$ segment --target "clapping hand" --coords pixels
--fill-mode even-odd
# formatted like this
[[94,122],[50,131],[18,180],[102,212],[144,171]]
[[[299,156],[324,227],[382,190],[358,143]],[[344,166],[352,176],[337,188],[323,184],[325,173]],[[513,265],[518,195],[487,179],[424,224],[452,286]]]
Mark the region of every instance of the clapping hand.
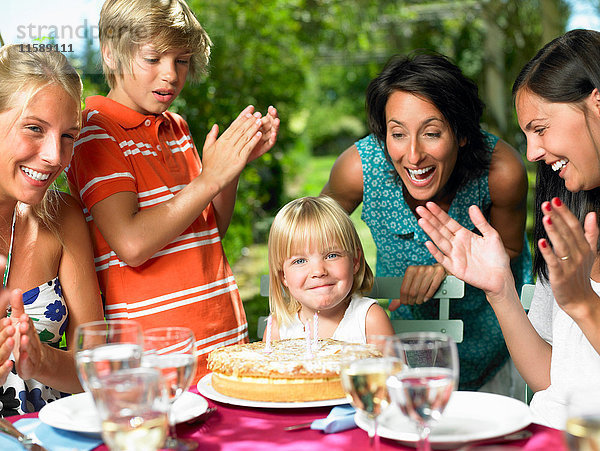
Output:
[[425,207],[417,207],[416,213],[420,216],[418,223],[424,231],[428,234],[432,241],[426,242],[426,246],[437,262],[441,263],[448,272],[469,284],[484,290],[491,302],[495,294],[500,294],[509,286],[513,279],[510,267],[510,259],[506,252],[500,236],[485,219],[480,209],[474,205],[469,208],[469,215],[473,223],[482,235],[476,234],[463,227],[433,202],[428,202]]
[[224,132],[219,138],[219,127],[215,124],[207,135],[203,148],[202,161],[204,175],[209,174],[215,185],[223,187],[240,174],[247,163],[261,156],[273,147],[277,137],[280,121],[277,115],[277,111],[273,106],[269,107],[268,113],[263,117],[260,112],[254,112],[254,107],[248,105]]
[[538,247],[548,267],[549,280],[556,301],[566,313],[575,318],[585,313],[589,304],[596,305],[599,299],[591,287],[590,277],[592,268],[597,256],[597,244],[599,233],[595,212],[588,213],[585,218],[583,230],[579,221],[557,197],[550,202],[542,203],[543,224],[552,245],[545,239],[539,240]]
[[25,312],[22,296],[20,290],[14,290],[19,295],[13,295],[10,300],[11,310],[11,317],[2,319],[3,322],[8,320],[11,325],[7,329],[11,328],[14,329],[13,337],[14,345],[12,350],[14,355],[17,374],[24,380],[36,378],[41,367],[44,351],[44,347],[41,342],[32,321]]

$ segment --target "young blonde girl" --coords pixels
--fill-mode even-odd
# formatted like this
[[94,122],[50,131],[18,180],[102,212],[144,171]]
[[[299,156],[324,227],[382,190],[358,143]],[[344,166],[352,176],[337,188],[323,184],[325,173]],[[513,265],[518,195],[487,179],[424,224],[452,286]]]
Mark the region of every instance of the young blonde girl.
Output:
[[268,245],[270,286],[269,291],[271,315],[271,339],[304,338],[306,328],[310,328],[312,336],[316,328],[319,338],[332,338],[349,342],[366,343],[370,334],[393,335],[393,328],[386,313],[376,300],[361,295],[371,289],[373,281],[373,274],[366,261],[360,240],[352,222],[347,214],[332,198],[324,197],[306,197],[294,200],[283,207],[276,216],[270,230]]

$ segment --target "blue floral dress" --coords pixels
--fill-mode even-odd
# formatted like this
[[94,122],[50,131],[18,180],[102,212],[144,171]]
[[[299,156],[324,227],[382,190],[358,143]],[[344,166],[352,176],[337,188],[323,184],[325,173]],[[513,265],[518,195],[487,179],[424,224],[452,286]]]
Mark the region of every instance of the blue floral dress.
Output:
[[[62,336],[68,324],[68,315],[67,306],[64,300],[60,283],[58,277],[22,294],[25,311],[32,320],[42,342],[58,348]],[[38,411],[46,404],[67,395],[49,387],[35,380],[23,380],[17,375],[13,364],[13,369],[9,375],[6,382],[0,389],[0,416],[4,417],[14,415],[29,413]]]
[[[361,158],[364,182],[362,218],[369,227],[377,249],[376,275],[381,276],[403,276],[408,266],[434,264],[435,260],[424,245],[428,237],[418,225],[417,220],[404,198],[402,187],[394,181],[395,168],[386,159],[382,148],[373,136],[369,135],[355,143]],[[459,388],[463,390],[476,390],[492,378],[508,358],[508,352],[497,320],[482,291],[466,284],[464,298],[450,304],[450,318],[464,320],[464,341],[458,345],[460,360],[460,379]],[[487,216],[491,205],[488,182],[488,172],[461,187],[453,200],[448,213],[454,219],[469,230],[473,230],[474,226],[468,215],[468,206],[477,205]],[[417,319],[432,319],[438,316],[439,304],[436,300],[419,305],[402,306],[392,313],[392,318]],[[511,265],[518,290],[525,283],[531,283],[531,255],[526,235],[522,255],[512,261]],[[494,135],[486,134],[489,151],[492,152],[498,140]]]

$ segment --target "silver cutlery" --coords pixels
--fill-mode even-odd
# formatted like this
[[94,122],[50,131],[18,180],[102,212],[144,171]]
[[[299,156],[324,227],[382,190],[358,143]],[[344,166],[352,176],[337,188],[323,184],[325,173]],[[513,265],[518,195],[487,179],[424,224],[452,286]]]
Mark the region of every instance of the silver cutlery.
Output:
[[309,428],[314,420],[309,422],[298,424],[285,427],[284,428],[285,431],[291,431],[308,428]]
[[47,449],[35,443],[33,443],[32,439],[22,433],[10,422],[4,418],[0,418],[0,432],[11,436],[17,439],[27,450],[32,451],[47,451]]
[[188,425],[197,425],[202,423],[206,421],[217,409],[216,405],[215,407],[211,407],[199,415],[185,422]]

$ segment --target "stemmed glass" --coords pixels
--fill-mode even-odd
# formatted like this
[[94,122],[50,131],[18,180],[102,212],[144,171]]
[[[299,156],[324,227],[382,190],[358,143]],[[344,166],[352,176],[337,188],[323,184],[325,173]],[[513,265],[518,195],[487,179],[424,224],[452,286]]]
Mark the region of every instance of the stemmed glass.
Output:
[[146,330],[144,334],[144,352],[142,362],[143,367],[157,368],[161,373],[170,404],[169,411],[169,434],[163,447],[168,449],[187,450],[195,450],[199,444],[192,440],[177,438],[176,427],[174,419],[173,404],[178,397],[189,388],[196,370],[195,341],[194,333],[191,329],[183,327],[160,327]]
[[372,425],[368,432],[370,440],[371,450],[379,451],[379,437],[377,433],[377,418],[389,403],[389,399],[386,386],[386,380],[392,369],[392,363],[384,358],[382,353],[386,337],[370,337],[369,341],[373,344],[373,352],[366,351],[364,345],[352,344],[343,345],[341,364],[341,381],[348,400],[354,407],[366,415]]
[[85,323],[78,326],[75,333],[75,359],[79,378],[84,390],[94,395],[95,383],[100,376],[104,376],[122,369],[140,367],[143,347],[143,337],[141,327],[137,322],[130,320],[105,320]]
[[165,440],[168,428],[167,414],[168,406],[161,378],[160,372],[154,368],[140,368],[124,369],[99,377],[96,383],[97,387],[95,402],[102,422],[102,437],[111,451],[155,451],[161,447]]
[[457,347],[453,340],[445,334],[428,332],[411,333],[399,334],[389,340],[385,352],[390,357],[402,360],[405,364],[403,370],[389,377],[387,381],[387,386],[391,400],[399,406],[402,411],[417,427],[419,438],[417,449],[421,451],[430,451],[429,435],[432,424],[439,420],[458,382],[459,368]]

